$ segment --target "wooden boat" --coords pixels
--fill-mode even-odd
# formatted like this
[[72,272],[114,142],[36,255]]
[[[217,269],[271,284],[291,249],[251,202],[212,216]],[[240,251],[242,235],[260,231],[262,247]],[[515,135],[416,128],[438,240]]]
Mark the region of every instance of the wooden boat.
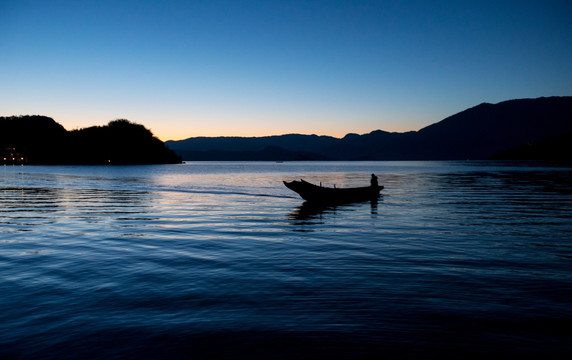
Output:
[[350,188],[335,188],[318,186],[303,180],[288,182],[284,181],[285,186],[297,193],[306,201],[318,203],[341,203],[378,199],[380,191],[385,187],[381,186],[373,186]]

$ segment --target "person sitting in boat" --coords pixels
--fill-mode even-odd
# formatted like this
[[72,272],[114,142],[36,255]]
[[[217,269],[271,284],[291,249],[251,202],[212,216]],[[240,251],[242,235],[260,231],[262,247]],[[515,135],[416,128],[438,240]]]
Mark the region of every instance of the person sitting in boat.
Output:
[[371,177],[371,181],[370,179],[371,187],[379,187],[378,181],[378,177],[374,174],[372,172]]

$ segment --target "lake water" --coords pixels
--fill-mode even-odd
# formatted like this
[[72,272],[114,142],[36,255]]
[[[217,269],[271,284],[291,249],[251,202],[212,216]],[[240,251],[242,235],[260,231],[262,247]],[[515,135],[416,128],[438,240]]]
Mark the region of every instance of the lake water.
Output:
[[[456,358],[500,356],[507,358],[568,358],[572,353],[572,168],[535,164],[483,162],[332,162],[238,163],[209,162],[159,166],[52,166],[5,166],[0,169],[0,359],[157,359],[265,359]],[[367,186],[371,172],[377,174],[385,187],[379,200],[318,209],[309,207],[281,181],[303,178],[327,186]]]

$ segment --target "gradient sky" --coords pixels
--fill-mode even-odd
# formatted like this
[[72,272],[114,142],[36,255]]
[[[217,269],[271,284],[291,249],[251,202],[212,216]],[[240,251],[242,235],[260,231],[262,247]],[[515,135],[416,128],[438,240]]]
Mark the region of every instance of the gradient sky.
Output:
[[49,0],[45,1],[0,0],[0,115],[40,114],[50,116],[68,129],[104,124],[119,117],[143,124],[162,140],[174,140],[197,136],[258,136],[291,133],[330,135],[340,137],[350,132],[365,133],[373,130],[400,131],[416,130],[484,101],[492,103],[518,98],[572,95],[572,1],[560,1],[404,1],[277,1],[206,0],[196,1]]

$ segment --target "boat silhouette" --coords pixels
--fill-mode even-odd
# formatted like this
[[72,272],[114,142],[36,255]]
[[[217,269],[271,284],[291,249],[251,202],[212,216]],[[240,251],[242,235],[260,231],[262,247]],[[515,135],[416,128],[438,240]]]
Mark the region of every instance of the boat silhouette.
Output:
[[290,182],[284,181],[284,185],[291,190],[297,193],[305,200],[312,203],[333,204],[361,201],[375,199],[379,197],[379,193],[384,187],[380,185],[376,185],[363,187],[345,188],[328,187],[318,186],[301,179],[300,181],[292,181]]

